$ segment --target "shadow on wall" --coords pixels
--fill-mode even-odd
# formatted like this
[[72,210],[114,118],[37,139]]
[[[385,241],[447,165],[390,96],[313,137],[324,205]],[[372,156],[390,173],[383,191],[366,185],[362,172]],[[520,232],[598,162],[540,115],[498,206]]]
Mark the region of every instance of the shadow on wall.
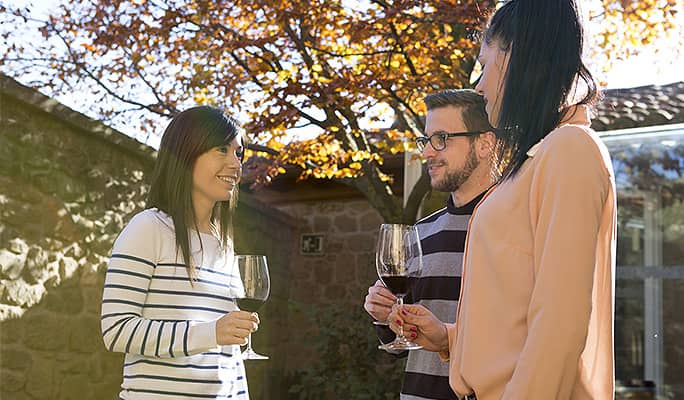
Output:
[[[38,234],[49,227],[41,224],[27,230],[30,224],[17,227],[7,223],[0,226],[0,337],[0,399],[59,399],[115,399],[121,382],[123,355],[105,351],[100,332],[100,305],[107,260],[102,254],[108,254],[112,242],[91,243],[83,248],[76,242],[69,244]],[[293,246],[287,238],[296,237],[293,226],[275,220],[262,210],[247,206],[239,208],[235,223],[238,252],[268,255],[272,280],[271,296],[261,313],[263,323],[253,339],[255,348],[271,356],[270,361],[247,363],[247,369],[252,399],[280,399],[287,392],[282,379],[287,359],[287,341],[280,328],[287,323],[289,257]],[[51,220],[50,214],[45,212],[42,221]]]
[[[100,301],[104,275],[91,268],[76,268],[71,276],[56,287],[49,288],[41,301],[19,316],[9,317],[0,323],[0,355],[1,376],[0,399],[115,399],[120,385],[123,355],[106,352],[100,334]],[[5,294],[14,288],[5,288]]]
[[[0,375],[0,399],[59,399],[115,399],[121,383],[123,354],[111,353],[105,350],[100,334],[100,305],[107,259],[91,248],[82,250],[77,242],[66,246],[43,238],[32,241],[26,237],[40,237],[23,233],[23,238],[17,237],[13,227],[0,225],[2,243],[0,250]],[[286,238],[294,236],[291,226],[278,226],[266,215],[250,207],[244,207],[236,218],[236,234],[241,238],[236,242],[239,252],[265,254],[269,259],[272,281],[271,297],[261,311],[262,325],[253,338],[254,347],[272,357],[268,362],[252,362],[246,364],[252,399],[280,399],[287,391],[282,378],[287,358],[287,346],[286,337],[279,328],[285,325],[288,317],[288,268],[291,246]],[[8,235],[15,236],[6,241]]]

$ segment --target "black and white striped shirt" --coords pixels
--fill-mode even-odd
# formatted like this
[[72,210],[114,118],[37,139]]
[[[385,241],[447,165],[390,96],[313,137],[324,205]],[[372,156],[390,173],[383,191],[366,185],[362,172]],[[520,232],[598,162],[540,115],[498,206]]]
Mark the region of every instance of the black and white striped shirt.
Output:
[[232,252],[224,252],[217,238],[211,235],[201,233],[202,251],[196,234],[191,235],[190,250],[198,268],[198,280],[190,282],[186,265],[177,261],[175,235],[172,220],[168,215],[155,209],[148,209],[137,214],[124,229],[115,242],[106,275],[102,303],[101,328],[107,350],[125,353],[121,399],[248,399],[245,373],[238,346],[218,346],[216,339],[216,320],[228,312],[237,309],[233,295],[239,288],[240,277],[232,274]]
[[[423,265],[420,277],[404,300],[407,303],[420,304],[431,310],[441,321],[449,323],[455,322],[460,290],[463,255],[467,230],[470,217],[475,207],[482,198],[484,192],[462,207],[456,207],[449,195],[446,207],[435,212],[417,222],[423,256]],[[400,398],[404,400],[417,400],[432,399],[445,400],[458,399],[451,389],[449,383],[449,364],[440,360],[437,353],[421,350],[403,352],[400,356],[408,356]],[[378,333],[382,342],[386,343],[394,339],[394,333],[386,327],[378,327]]]

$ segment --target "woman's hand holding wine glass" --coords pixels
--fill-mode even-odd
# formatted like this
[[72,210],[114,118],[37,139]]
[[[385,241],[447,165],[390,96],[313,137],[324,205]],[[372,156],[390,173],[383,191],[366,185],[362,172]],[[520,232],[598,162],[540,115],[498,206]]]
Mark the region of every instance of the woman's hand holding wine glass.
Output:
[[448,352],[449,347],[447,325],[441,321],[429,310],[421,305],[404,304],[401,307],[397,305],[394,306],[388,318],[391,322],[389,327],[396,333],[402,331],[407,332],[412,341],[423,347],[425,350],[437,352]]
[[216,326],[216,332],[217,344],[222,345],[243,345],[247,344],[247,339],[250,334],[258,329],[259,319],[258,314],[244,311],[233,311],[226,314],[217,321]]

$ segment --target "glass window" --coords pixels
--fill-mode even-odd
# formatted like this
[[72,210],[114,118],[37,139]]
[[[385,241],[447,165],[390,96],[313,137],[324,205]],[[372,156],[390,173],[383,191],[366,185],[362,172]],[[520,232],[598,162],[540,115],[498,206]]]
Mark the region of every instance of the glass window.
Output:
[[616,399],[684,399],[684,334],[684,230],[684,125],[672,125],[646,129],[605,132],[602,137],[611,154],[615,171],[618,191],[618,229],[615,339],[617,390]]

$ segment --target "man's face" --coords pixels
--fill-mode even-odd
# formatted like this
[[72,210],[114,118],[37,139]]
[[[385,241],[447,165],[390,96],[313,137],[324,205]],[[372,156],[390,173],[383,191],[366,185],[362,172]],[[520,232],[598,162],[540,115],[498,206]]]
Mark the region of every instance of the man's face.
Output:
[[[435,150],[429,142],[425,147],[422,153],[424,159],[426,160],[432,188],[439,191],[454,192],[468,180],[479,164],[473,143],[469,137],[451,137],[446,139],[446,147],[440,151]],[[435,134],[464,132],[468,131],[463,120],[461,109],[457,107],[448,106],[437,108],[427,112],[425,128],[425,136],[429,137]]]

